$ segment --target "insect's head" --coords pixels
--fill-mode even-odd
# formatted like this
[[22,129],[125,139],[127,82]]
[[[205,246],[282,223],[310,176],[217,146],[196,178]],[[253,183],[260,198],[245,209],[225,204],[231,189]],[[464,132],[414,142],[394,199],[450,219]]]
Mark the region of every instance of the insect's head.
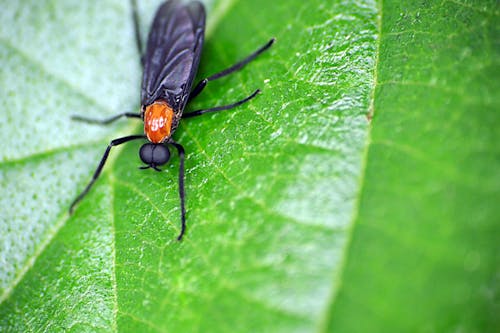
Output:
[[145,143],[140,149],[139,153],[141,160],[148,165],[140,168],[143,169],[152,168],[158,171],[162,171],[158,167],[168,162],[170,158],[170,152],[167,146],[163,144]]

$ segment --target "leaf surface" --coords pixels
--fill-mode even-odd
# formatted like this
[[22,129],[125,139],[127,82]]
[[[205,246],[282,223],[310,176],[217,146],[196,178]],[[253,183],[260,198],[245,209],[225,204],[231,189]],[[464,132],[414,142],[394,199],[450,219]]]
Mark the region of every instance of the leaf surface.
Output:
[[[113,138],[142,131],[140,121],[129,119],[104,128],[70,121],[70,114],[100,117],[139,110],[140,68],[128,1],[102,1],[97,3],[38,1],[3,4],[0,16],[1,104],[7,117],[0,125],[0,134],[5,147],[1,150],[0,185],[5,194],[0,199],[0,331],[41,331],[242,332],[347,331],[391,328],[395,331],[464,329],[469,332],[493,327],[497,295],[494,278],[499,261],[493,245],[498,196],[498,126],[495,69],[498,74],[498,14],[494,3],[481,5],[451,2],[421,2],[404,8],[387,3],[310,1],[267,2],[227,1],[208,3],[207,39],[198,76],[202,78],[235,63],[274,36],[278,40],[271,50],[232,76],[211,83],[186,111],[230,103],[261,87],[263,93],[249,103],[231,111],[184,120],[174,137],[186,148],[186,191],[188,231],[182,243],[174,240],[179,231],[178,162],[176,155],[162,173],[139,170],[138,141],[114,149],[102,176],[71,217],[67,213],[68,206],[90,178],[107,143]],[[158,1],[140,2],[141,31],[144,39]],[[423,309],[417,317],[410,310]]]

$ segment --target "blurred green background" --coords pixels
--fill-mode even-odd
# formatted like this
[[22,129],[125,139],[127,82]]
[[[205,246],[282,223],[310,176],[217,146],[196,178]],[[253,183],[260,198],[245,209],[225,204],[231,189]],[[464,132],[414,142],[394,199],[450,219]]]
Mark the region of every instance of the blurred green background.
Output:
[[[231,103],[260,87],[264,92],[250,103],[231,111],[184,121],[174,136],[186,149],[187,234],[181,244],[175,240],[180,224],[177,188],[178,158],[174,158],[162,173],[139,170],[138,142],[115,150],[97,184],[70,217],[67,213],[68,205],[89,180],[108,141],[116,137],[142,132],[141,122],[129,119],[104,128],[70,121],[71,114],[100,117],[139,110],[141,68],[133,34],[130,3],[122,0],[93,2],[43,0],[0,3],[0,104],[4,116],[0,128],[0,332],[118,331],[135,332],[489,332],[499,331],[499,269],[500,135],[499,96],[500,13],[497,1],[261,1],[206,1],[208,16],[207,36],[198,78],[210,75],[238,61],[274,36],[278,40],[271,50],[234,75],[211,83],[188,110]],[[144,39],[159,1],[139,1],[139,15]]]

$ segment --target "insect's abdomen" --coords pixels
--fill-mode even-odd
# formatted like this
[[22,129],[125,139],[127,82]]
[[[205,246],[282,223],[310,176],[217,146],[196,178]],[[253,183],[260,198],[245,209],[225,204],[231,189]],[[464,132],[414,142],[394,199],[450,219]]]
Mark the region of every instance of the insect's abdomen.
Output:
[[169,139],[172,133],[172,124],[174,116],[174,112],[172,108],[163,100],[159,100],[146,107],[144,113],[144,131],[149,141],[153,143],[161,143]]

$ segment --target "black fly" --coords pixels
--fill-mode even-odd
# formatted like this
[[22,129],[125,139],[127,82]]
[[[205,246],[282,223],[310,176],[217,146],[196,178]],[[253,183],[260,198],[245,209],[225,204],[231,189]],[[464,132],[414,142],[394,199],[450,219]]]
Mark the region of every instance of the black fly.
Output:
[[70,215],[75,206],[88,192],[101,173],[112,147],[137,139],[145,139],[149,141],[140,148],[139,155],[144,164],[143,169],[151,168],[160,172],[159,166],[169,162],[170,154],[169,145],[175,147],[180,157],[179,180],[179,191],[181,211],[181,231],[176,239],[181,240],[185,231],[184,152],[183,146],[172,139],[173,134],[182,118],[189,118],[207,113],[231,109],[248,101],[256,96],[261,90],[255,91],[247,97],[233,104],[198,110],[183,114],[186,104],[197,96],[205,87],[208,82],[225,76],[240,69],[270,47],[274,43],[274,38],[249,56],[232,66],[202,80],[192,89],[193,81],[197,71],[204,40],[206,14],[203,5],[196,1],[184,4],[176,0],[170,0],[162,4],[157,11],[153,21],[144,53],[140,36],[136,3],[132,2],[136,40],[143,67],[143,75],[141,93],[141,113],[122,113],[104,120],[99,120],[76,116],[71,118],[84,122],[98,124],[108,124],[122,117],[139,118],[144,121],[144,134],[127,136],[111,140],[91,180],[86,187],[70,206]]

